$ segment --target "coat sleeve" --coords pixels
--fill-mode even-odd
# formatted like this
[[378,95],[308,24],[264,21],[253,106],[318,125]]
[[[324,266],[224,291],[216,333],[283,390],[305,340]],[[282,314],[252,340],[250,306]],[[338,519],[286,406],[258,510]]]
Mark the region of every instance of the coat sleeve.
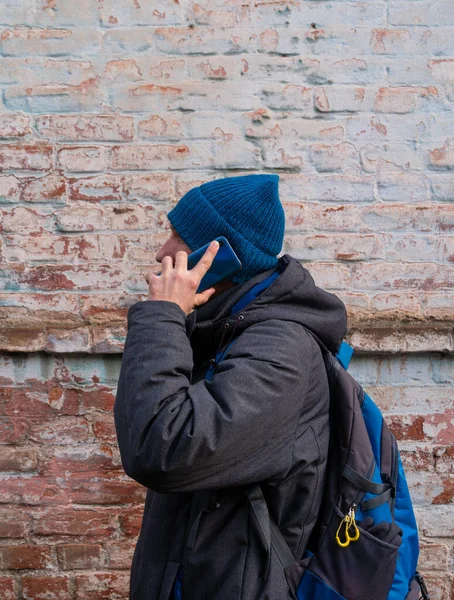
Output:
[[192,349],[186,331],[186,315],[176,303],[164,301],[141,301],[130,307],[128,314],[128,328],[114,408],[115,425],[123,467],[127,475],[149,488],[162,493],[211,489],[254,483],[268,479],[290,468],[295,433],[307,389],[309,343],[305,343],[310,336],[297,324],[279,320],[269,320],[249,326],[234,343],[218,366],[211,382],[203,380],[190,385],[193,362]]

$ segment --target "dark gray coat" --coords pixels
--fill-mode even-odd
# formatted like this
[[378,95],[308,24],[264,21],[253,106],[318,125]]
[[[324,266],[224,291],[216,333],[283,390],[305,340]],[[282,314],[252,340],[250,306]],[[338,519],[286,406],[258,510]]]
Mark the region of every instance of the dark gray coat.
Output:
[[[168,600],[178,568],[182,566],[182,600],[283,600],[293,597],[278,557],[272,549],[266,582],[260,576],[265,557],[256,521],[245,494],[245,485],[261,483],[270,515],[275,519],[297,560],[301,558],[317,514],[322,489],[329,437],[328,416],[328,383],[320,348],[301,324],[314,331],[331,351],[336,352],[346,332],[346,310],[339,298],[317,287],[308,271],[288,253],[278,260],[282,273],[265,291],[238,313],[230,316],[231,307],[249,290],[272,273],[273,269],[260,273],[247,282],[224,291],[187,317],[177,304],[164,301],[141,301],[128,310],[128,329],[114,410],[118,442],[125,473],[148,489],[140,534],[132,561],[130,600]],[[239,336],[216,368],[212,382],[203,380],[211,358],[227,345],[230,335]]]

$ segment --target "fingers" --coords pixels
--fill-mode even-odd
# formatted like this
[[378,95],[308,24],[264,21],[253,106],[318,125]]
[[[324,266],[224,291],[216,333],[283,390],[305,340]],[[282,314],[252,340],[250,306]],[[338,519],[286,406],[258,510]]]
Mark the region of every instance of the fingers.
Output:
[[162,274],[166,274],[165,273],[173,268],[173,260],[171,256],[167,255],[165,256],[164,256],[161,263],[162,265]]
[[178,251],[177,253],[176,251],[175,262],[175,269],[178,270],[187,270],[187,265],[188,253],[184,251]]
[[219,248],[219,243],[213,240],[205,253],[197,264],[196,264],[191,271],[198,277],[200,281],[209,269],[210,268],[217,253]]
[[194,304],[194,308],[198,306],[200,306],[206,303],[215,292],[217,290],[213,287],[214,288],[210,288],[199,294],[196,294]]

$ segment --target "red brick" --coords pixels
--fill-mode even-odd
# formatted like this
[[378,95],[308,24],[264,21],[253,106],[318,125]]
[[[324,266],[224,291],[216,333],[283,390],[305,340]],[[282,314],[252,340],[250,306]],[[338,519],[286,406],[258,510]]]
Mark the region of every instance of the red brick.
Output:
[[87,411],[98,410],[107,411],[112,417],[115,399],[115,395],[112,389],[104,387],[94,388],[95,389],[83,388],[79,391],[80,404],[80,408],[83,412]]
[[102,474],[101,469],[97,474],[90,477],[79,474],[75,474],[69,479],[68,484],[71,501],[76,504],[91,504],[107,505],[122,504],[134,502],[144,502],[146,494],[146,488],[137,483],[122,473],[116,472]]
[[111,569],[126,569],[130,571],[134,552],[136,545],[136,540],[121,539],[106,543],[105,545],[108,555],[108,564]]
[[22,582],[23,596],[24,600],[67,600],[70,596],[70,577],[45,575],[43,576],[22,576]]
[[41,265],[29,267],[22,269],[19,267],[11,267],[11,271],[16,271],[19,282],[23,284],[23,288],[28,289],[49,291],[62,290],[76,290],[83,291],[118,288],[122,284],[123,276],[122,271],[115,266],[102,264],[98,265]]
[[54,511],[56,506],[65,505],[68,500],[68,494],[67,489],[62,486],[61,479],[52,476],[46,477],[38,475],[29,478],[4,478],[0,498],[0,503],[34,505],[52,505]]
[[27,418],[9,417],[0,416],[0,443],[5,444],[10,444],[25,441],[28,430],[29,432],[30,424]]
[[128,508],[123,509],[119,517],[120,525],[121,530],[123,534],[129,537],[136,537],[139,535],[141,527],[143,517],[144,509],[143,505],[139,505]]
[[95,436],[98,440],[107,442],[116,443],[117,439],[113,414],[105,413],[94,413],[92,416],[92,420],[93,432]]
[[434,448],[435,462],[435,468],[438,473],[444,475],[454,474],[454,445],[438,447]]
[[407,440],[422,441],[426,440],[423,427],[424,425],[424,417],[416,415],[391,415],[386,418],[389,427],[398,440]]
[[37,455],[35,450],[25,448],[21,448],[0,446],[0,471],[5,471],[24,472],[35,471],[37,467]]
[[116,461],[112,448],[108,444],[96,445],[81,445],[74,447],[55,448],[54,452],[46,459],[41,461],[40,473],[44,475],[51,475],[68,478],[71,473],[85,473],[100,474],[114,470],[118,472],[119,466]]
[[88,597],[91,600],[117,599],[127,598],[129,594],[129,585],[130,575],[125,573],[95,573],[84,575],[75,575],[76,589],[75,600],[86,600]]
[[434,439],[435,443],[443,445],[450,445],[454,439],[454,410],[449,409],[442,413],[435,413],[426,417],[425,424],[426,435]]
[[28,436],[30,440],[46,444],[78,444],[89,441],[91,437],[89,426],[85,417],[67,416],[59,416],[45,422],[35,422],[31,424]]
[[0,412],[5,415],[18,416],[32,416],[35,420],[39,419],[43,422],[55,415],[76,415],[78,411],[78,398],[79,390],[72,388],[64,388],[50,381],[44,382],[34,382],[32,389],[28,388],[14,387],[0,387]]
[[64,570],[89,569],[99,569],[102,565],[102,546],[95,544],[63,544],[57,546],[57,554],[60,567]]
[[[429,447],[421,447],[411,450],[403,448],[400,451],[401,458],[405,469],[416,471],[433,471],[435,462],[433,447],[427,446]],[[398,432],[401,433],[402,429]],[[395,424],[394,427],[398,427]]]
[[71,508],[62,506],[57,515],[54,509],[33,515],[33,521],[32,530],[34,535],[38,535],[49,536],[53,535],[86,536],[102,538],[112,535],[116,529],[116,516],[111,510],[107,511],[71,509]]
[[432,499],[432,504],[449,504],[453,502],[454,498],[454,480],[451,476],[450,478],[446,478],[441,480],[441,484],[444,490]]
[[7,507],[0,506],[0,538],[25,538],[29,531],[28,516],[21,508]]
[[4,600],[16,600],[17,596],[16,593],[16,583],[14,578],[9,576],[0,576],[0,597]]
[[0,546],[0,568],[3,570],[14,569],[45,569],[51,567],[50,547],[45,545],[31,545],[24,544],[13,546]]

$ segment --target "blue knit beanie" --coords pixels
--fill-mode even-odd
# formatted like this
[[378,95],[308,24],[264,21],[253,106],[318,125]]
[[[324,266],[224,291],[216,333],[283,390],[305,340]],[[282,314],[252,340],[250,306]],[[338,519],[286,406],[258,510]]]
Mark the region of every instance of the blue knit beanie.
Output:
[[167,215],[171,223],[179,235],[192,251],[206,244],[219,236],[225,236],[242,262],[243,269],[228,279],[242,285],[254,275],[271,268],[278,263],[277,255],[282,249],[285,226],[285,215],[278,193],[279,176],[275,174],[250,174],[250,175],[231,177],[211,181],[190,189]]

